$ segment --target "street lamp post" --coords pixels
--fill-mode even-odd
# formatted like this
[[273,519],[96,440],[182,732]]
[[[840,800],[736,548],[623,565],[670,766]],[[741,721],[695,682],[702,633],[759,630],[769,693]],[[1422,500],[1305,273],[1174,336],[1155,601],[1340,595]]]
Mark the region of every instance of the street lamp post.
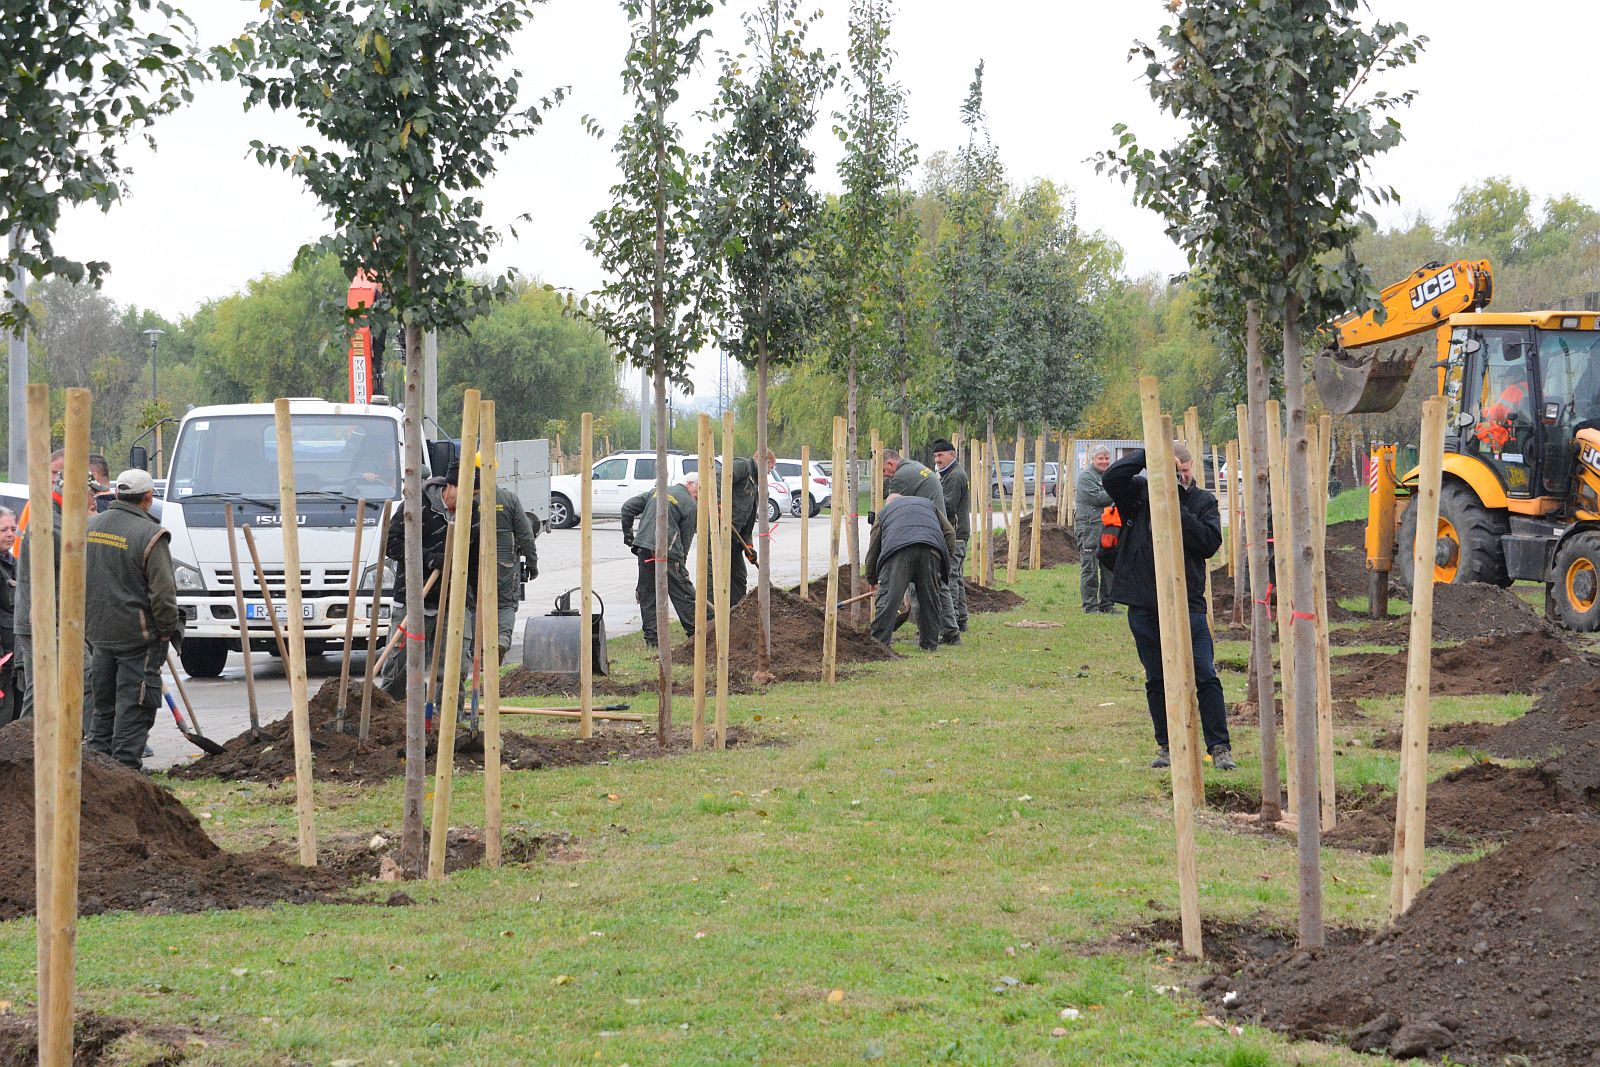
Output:
[[143,331],[143,335],[147,338],[151,353],[152,387],[152,402],[158,397],[157,383],[157,351],[159,338],[164,335],[165,331],[158,328],[151,328]]

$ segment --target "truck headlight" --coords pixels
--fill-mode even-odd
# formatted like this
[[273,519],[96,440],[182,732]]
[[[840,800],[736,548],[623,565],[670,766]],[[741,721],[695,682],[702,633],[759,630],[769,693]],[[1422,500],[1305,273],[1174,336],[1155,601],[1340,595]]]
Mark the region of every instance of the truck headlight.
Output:
[[203,592],[206,588],[202,573],[197,567],[174,559],[173,564],[176,589],[180,592]]
[[373,589],[374,578],[381,567],[383,587],[391,590],[395,584],[395,562],[385,559],[382,563],[367,566],[362,572],[358,590],[370,593]]

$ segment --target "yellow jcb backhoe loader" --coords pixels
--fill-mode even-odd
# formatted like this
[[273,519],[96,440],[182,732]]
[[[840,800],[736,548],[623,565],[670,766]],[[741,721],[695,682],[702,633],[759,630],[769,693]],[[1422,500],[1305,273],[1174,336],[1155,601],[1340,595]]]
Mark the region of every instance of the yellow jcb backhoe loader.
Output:
[[[1431,351],[1437,391],[1449,399],[1444,474],[1435,552],[1435,580],[1446,583],[1476,581],[1505,586],[1522,579],[1545,583],[1547,614],[1566,628],[1582,631],[1600,630],[1600,313],[1589,311],[1488,312],[1494,280],[1488,260],[1430,263],[1381,293],[1386,315],[1381,324],[1375,312],[1348,316],[1333,323],[1335,342],[1316,357],[1314,373],[1321,398],[1330,411],[1344,415],[1393,409],[1418,362]],[[1368,567],[1384,571],[1391,556],[1409,585],[1415,512],[1403,510],[1397,540],[1382,529],[1385,514],[1403,507],[1417,481],[1415,469],[1402,477],[1374,479],[1386,494],[1392,484],[1398,501],[1374,500],[1369,512]]]

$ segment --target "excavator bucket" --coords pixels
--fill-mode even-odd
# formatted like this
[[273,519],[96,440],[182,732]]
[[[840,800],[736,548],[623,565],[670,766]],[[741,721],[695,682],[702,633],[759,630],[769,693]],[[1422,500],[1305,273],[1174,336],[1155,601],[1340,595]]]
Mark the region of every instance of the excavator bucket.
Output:
[[1313,373],[1319,397],[1328,411],[1341,415],[1391,411],[1399,401],[1418,362],[1432,353],[1434,347],[1430,337],[1382,347],[1371,347],[1355,350],[1330,347],[1319,353],[1314,361]]

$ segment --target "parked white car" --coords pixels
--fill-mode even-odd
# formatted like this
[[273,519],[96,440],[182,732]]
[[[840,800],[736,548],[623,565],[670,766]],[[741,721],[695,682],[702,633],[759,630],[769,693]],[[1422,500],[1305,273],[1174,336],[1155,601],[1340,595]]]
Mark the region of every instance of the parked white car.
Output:
[[[591,469],[591,513],[596,518],[617,518],[627,499],[656,486],[657,454],[653,451],[629,450],[614,453],[596,462]],[[581,516],[578,507],[581,489],[581,475],[554,476],[550,482],[550,525],[552,529],[572,528],[578,524]],[[681,482],[684,476],[698,470],[698,456],[673,450],[667,454],[667,478],[670,485]],[[774,480],[769,486],[768,521],[775,521],[789,506],[789,490],[781,481]]]
[[[778,459],[774,473],[783,479],[790,496],[789,513],[797,518],[804,514],[808,517],[816,516],[823,506],[831,504],[831,478],[821,462],[812,461],[810,465],[810,471],[803,475],[801,461],[797,459]],[[803,514],[801,501],[803,494],[809,501],[808,507]]]

